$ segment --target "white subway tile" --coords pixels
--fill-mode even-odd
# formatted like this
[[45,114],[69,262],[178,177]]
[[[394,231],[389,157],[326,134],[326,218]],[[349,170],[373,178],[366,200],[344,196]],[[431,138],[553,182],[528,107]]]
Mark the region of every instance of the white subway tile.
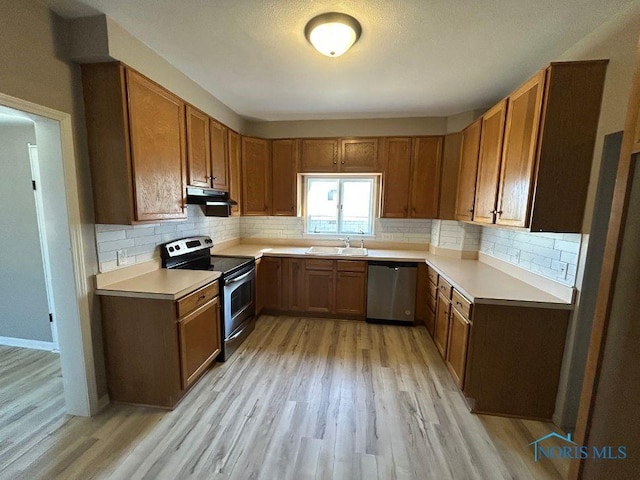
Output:
[[125,239],[127,235],[125,230],[109,230],[111,231],[98,232],[96,235],[96,241],[99,243],[120,240]]

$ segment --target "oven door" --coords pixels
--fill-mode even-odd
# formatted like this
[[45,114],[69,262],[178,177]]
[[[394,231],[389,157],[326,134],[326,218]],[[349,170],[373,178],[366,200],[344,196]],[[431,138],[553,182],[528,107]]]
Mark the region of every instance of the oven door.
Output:
[[255,267],[252,266],[250,269],[239,272],[235,275],[225,280],[224,291],[224,302],[223,306],[224,326],[223,340],[228,340],[235,334],[242,329],[244,324],[255,316],[255,304],[254,297],[256,277],[255,274]]

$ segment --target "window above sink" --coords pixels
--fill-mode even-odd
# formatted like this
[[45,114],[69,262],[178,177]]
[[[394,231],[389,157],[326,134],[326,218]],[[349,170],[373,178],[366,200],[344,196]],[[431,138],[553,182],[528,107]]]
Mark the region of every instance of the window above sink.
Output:
[[305,233],[309,234],[330,235],[373,235],[373,230],[378,177],[374,176],[354,176],[305,176],[305,185],[304,207],[305,217]]

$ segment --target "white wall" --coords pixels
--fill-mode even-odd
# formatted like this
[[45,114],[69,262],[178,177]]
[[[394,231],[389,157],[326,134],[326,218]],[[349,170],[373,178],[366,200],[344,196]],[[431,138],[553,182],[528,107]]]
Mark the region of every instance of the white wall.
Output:
[[31,183],[32,177],[27,144],[37,142],[33,123],[20,125],[0,123],[0,164],[2,171],[0,178],[0,204],[4,206],[0,211],[0,245],[4,246],[0,251],[0,329],[0,336],[44,342],[52,342],[46,287],[34,195]]

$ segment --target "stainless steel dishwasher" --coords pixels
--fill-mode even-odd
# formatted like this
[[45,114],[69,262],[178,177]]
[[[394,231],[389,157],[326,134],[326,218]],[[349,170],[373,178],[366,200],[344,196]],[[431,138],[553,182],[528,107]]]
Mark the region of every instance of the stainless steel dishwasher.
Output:
[[417,264],[409,262],[398,262],[370,261],[368,265],[367,312],[367,321],[390,323],[412,324],[415,319],[415,305],[417,270]]

